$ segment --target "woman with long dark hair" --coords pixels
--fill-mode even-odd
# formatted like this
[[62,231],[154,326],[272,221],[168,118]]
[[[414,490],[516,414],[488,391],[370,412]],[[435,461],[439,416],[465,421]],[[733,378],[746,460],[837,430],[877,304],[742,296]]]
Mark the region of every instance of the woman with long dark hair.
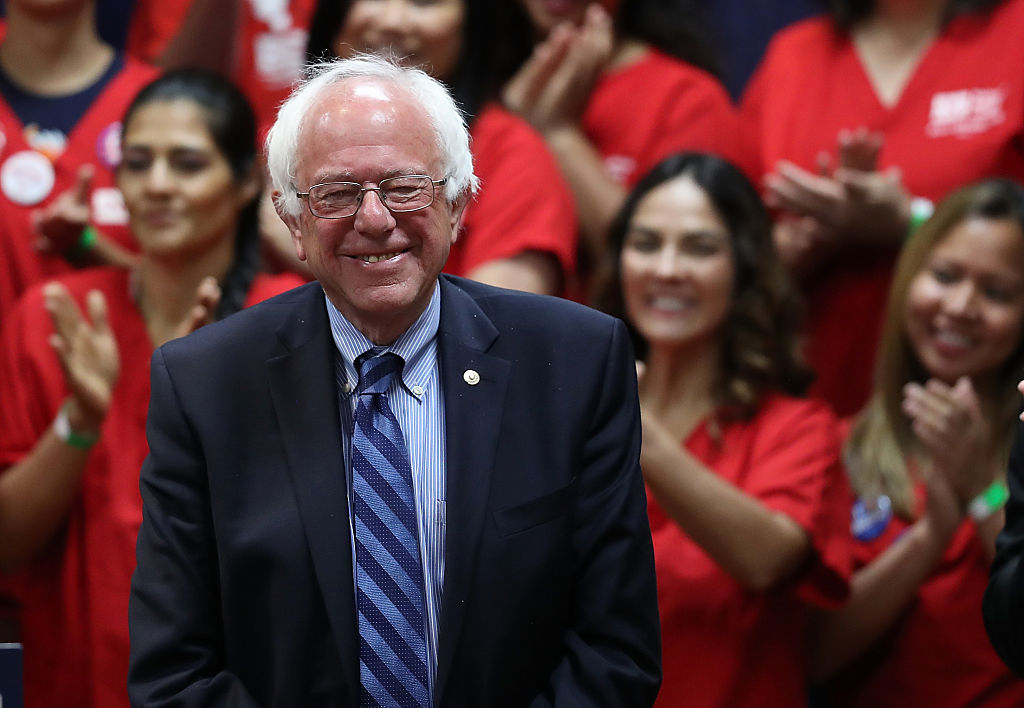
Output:
[[11,582],[19,603],[26,705],[124,707],[128,651],[127,602],[136,535],[142,516],[137,474],[148,451],[144,429],[149,396],[149,359],[156,346],[298,283],[298,278],[259,275],[258,202],[261,186],[253,116],[244,98],[226,81],[212,74],[182,70],[157,79],[138,94],[126,112],[117,180],[141,254],[134,268],[91,268],[30,289],[4,319],[0,352],[0,565],[15,572]]
[[649,493],[649,514],[655,554],[662,633],[664,678],[658,706],[796,706],[806,702],[806,631],[816,607],[837,607],[846,595],[846,487],[841,473],[836,420],[823,404],[799,398],[811,378],[798,353],[799,304],[771,244],[769,220],[754,188],[735,167],[709,154],[685,154],[668,157],[638,182],[611,228],[607,284],[598,303],[628,321],[641,360],[640,398],[643,427],[641,462]]

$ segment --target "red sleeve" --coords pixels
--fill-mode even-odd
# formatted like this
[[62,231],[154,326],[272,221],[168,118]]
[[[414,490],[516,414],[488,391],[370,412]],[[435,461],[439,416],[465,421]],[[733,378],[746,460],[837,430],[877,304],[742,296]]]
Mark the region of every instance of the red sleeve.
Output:
[[669,93],[662,118],[662,127],[656,131],[651,144],[638,165],[637,175],[645,174],[665,157],[680,151],[698,151],[714,153],[738,165],[741,155],[739,145],[739,125],[736,110],[726,90],[714,77],[689,66],[692,73],[673,91]]
[[468,205],[463,222],[463,231],[456,245],[457,252],[447,271],[457,275],[465,275],[483,263],[513,256],[531,250],[552,254],[557,258],[565,276],[575,270],[577,227],[573,198],[542,138],[526,122],[493,105],[484,109],[474,122],[471,131],[476,172],[482,183],[476,199]]
[[259,273],[252,282],[245,303],[245,307],[249,307],[263,301],[308,282],[299,275],[291,273],[271,274]]
[[756,186],[767,171],[762,155],[761,138],[762,107],[767,89],[767,61],[763,60],[748,83],[741,100],[738,117],[739,127],[739,142],[740,162],[738,163]]
[[3,317],[3,326],[0,335],[0,468],[10,466],[29,453],[53,420],[66,391],[63,375],[56,355],[47,343],[52,330],[51,321],[43,306],[41,285],[28,291]]
[[751,454],[757,461],[756,475],[752,473],[743,487],[768,507],[789,516],[807,532],[816,556],[815,560],[798,579],[797,592],[806,602],[825,607],[836,607],[846,600],[851,569],[849,534],[849,490],[840,461],[840,441],[836,419],[823,403],[782,398],[769,400],[762,412],[758,440]]
[[161,53],[180,28],[187,13],[191,0],[136,0],[132,13],[127,44],[127,52],[133,56],[144,61],[152,61]]

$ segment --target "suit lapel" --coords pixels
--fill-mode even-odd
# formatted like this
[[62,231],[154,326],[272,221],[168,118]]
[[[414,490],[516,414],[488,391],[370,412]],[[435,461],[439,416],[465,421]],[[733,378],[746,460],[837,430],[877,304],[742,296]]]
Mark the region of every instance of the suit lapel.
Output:
[[358,705],[358,648],[346,482],[343,459],[334,365],[334,349],[321,288],[314,284],[307,287],[277,334],[286,353],[266,361],[271,394],[305,533],[318,583],[324,598],[328,618],[338,644],[352,705]]
[[507,360],[485,353],[498,336],[496,328],[474,299],[453,282],[442,276],[441,318],[439,333],[439,358],[444,396],[447,466],[445,563],[444,586],[439,630],[438,669],[434,693],[435,705],[439,705],[452,664],[462,627],[464,608],[474,583],[478,547],[487,510],[491,476],[511,363]]

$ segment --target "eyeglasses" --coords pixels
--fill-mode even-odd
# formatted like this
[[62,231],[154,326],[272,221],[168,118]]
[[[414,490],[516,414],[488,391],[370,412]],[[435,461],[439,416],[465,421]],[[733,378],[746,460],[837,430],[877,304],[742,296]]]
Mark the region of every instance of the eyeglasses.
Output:
[[313,185],[307,192],[296,192],[297,197],[306,199],[308,207],[312,215],[319,218],[332,219],[344,218],[354,215],[358,210],[366,191],[376,191],[382,203],[393,213],[411,212],[423,209],[431,205],[434,198],[435,186],[444,186],[449,178],[434,180],[425,175],[404,175],[381,180],[376,187],[365,187],[353,182],[330,182]]

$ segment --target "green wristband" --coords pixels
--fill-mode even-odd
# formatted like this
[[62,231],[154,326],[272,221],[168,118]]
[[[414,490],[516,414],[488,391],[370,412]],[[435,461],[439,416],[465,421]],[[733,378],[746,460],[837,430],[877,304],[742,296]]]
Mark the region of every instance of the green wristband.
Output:
[[77,449],[88,450],[92,448],[99,439],[99,434],[84,434],[75,432],[71,427],[68,418],[66,408],[62,406],[58,413],[53,425],[54,431],[58,438],[68,445]]
[[968,504],[967,513],[976,521],[983,521],[1005,506],[1009,498],[1009,490],[1006,482],[1000,479],[995,481],[978,495]]
[[918,228],[930,218],[934,211],[934,204],[926,198],[917,197],[911,200],[909,222],[906,237],[908,239],[916,232]]
[[78,260],[89,254],[94,248],[98,238],[98,231],[90,224],[84,227],[76,244],[66,252],[66,257],[70,260]]

